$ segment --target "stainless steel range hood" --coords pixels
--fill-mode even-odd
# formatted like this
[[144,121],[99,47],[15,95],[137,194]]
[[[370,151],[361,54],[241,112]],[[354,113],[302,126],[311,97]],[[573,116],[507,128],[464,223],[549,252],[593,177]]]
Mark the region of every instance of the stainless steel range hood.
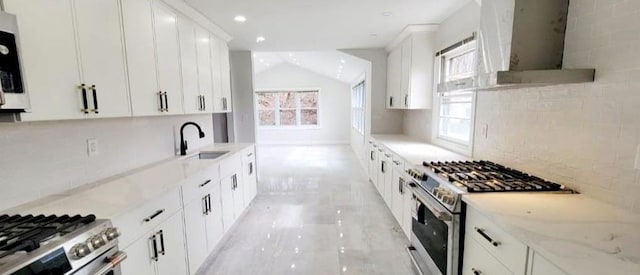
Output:
[[478,65],[475,77],[438,84],[438,92],[442,93],[449,92],[475,90],[498,90],[575,83],[594,82],[595,69],[562,69],[569,0],[483,0],[481,6],[481,14],[479,36],[477,44],[477,57]]

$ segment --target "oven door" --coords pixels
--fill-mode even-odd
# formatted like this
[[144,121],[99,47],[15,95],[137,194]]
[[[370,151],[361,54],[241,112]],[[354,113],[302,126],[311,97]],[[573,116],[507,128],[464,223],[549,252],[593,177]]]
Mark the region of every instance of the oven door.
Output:
[[410,251],[418,268],[423,269],[426,267],[428,270],[427,274],[450,275],[457,275],[459,268],[459,261],[460,215],[454,214],[449,211],[433,198],[428,193],[417,186],[411,186],[415,205],[412,215],[412,239],[413,251]]
[[72,274],[77,275],[122,275],[120,265],[122,261],[126,259],[127,256],[125,252],[119,250],[117,246],[115,246],[77,271]]

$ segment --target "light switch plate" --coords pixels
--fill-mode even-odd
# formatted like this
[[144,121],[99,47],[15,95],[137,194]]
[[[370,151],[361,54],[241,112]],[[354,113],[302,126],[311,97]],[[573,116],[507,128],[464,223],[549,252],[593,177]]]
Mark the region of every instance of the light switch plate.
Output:
[[640,145],[638,145],[637,148],[635,160],[635,164],[634,165],[635,169],[636,169],[640,170]]
[[87,139],[87,152],[89,157],[95,156],[99,154],[99,144],[97,139],[93,138],[91,139]]

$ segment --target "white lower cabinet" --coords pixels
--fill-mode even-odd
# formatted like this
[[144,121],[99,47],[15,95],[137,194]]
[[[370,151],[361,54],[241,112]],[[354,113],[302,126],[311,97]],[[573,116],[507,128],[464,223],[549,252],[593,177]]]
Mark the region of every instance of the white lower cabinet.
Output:
[[412,213],[413,209],[416,204],[415,199],[411,190],[408,182],[405,182],[404,190],[406,190],[403,195],[403,218],[402,227],[405,234],[409,240],[411,239],[412,221],[413,220]]
[[391,188],[392,196],[392,207],[391,205],[392,212],[398,223],[402,225],[404,217],[403,213],[404,207],[404,192],[405,194],[404,183],[405,181],[403,177],[403,171],[398,169],[394,168],[392,173],[393,175],[393,179]]
[[182,213],[181,211],[174,214],[151,231],[145,234],[128,247],[124,249],[128,256],[127,260],[122,263],[122,274],[134,274],[139,275],[149,274],[164,275],[187,274],[185,243]]
[[509,270],[483,248],[475,239],[467,237],[465,238],[464,255],[464,261],[462,275],[511,275],[516,274]]
[[243,169],[243,173],[242,177],[243,179],[244,201],[245,207],[247,207],[257,194],[257,178],[256,165],[255,148],[251,147],[250,149],[242,152],[243,159],[242,161]]
[[539,275],[567,275],[563,271],[520,241],[509,234],[488,218],[474,208],[469,206],[466,217],[466,228],[464,248],[463,271],[463,275],[476,275],[480,274],[485,275],[516,274]]
[[531,256],[530,260],[529,271],[526,275],[566,275],[566,273],[553,264],[543,257],[538,254],[534,252]]
[[223,226],[225,234],[230,229],[240,215],[244,209],[244,205],[242,185],[237,172],[231,175],[226,177],[221,180],[221,197]]

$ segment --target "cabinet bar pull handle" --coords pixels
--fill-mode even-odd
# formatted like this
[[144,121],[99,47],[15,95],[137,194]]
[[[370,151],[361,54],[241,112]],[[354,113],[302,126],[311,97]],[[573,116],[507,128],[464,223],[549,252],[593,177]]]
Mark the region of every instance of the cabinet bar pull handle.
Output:
[[164,111],[164,104],[163,100],[162,93],[160,90],[158,93],[159,103],[160,101],[160,106],[159,111],[162,112]]
[[211,202],[211,198],[210,194],[207,195],[208,207],[208,213],[211,213],[212,211]]
[[472,271],[474,275],[479,275],[483,273],[479,270],[474,268],[472,268]]
[[386,162],[384,161],[382,161],[381,164],[381,171],[382,173],[386,173],[385,168],[386,168],[385,166]]
[[477,227],[475,227],[476,232],[478,233],[484,238],[491,243],[494,247],[498,247],[501,243],[497,241],[494,241],[491,237],[486,234],[485,230]]
[[155,234],[149,239],[152,241],[153,245],[152,244],[153,250],[153,257],[152,255],[151,259],[157,262],[158,260],[158,252],[156,236]]
[[83,109],[81,110],[84,114],[88,114],[89,113],[88,106],[87,93],[86,89],[86,85],[84,83],[79,86],[81,88],[83,105]]
[[408,95],[405,95],[405,98],[404,103],[405,107],[408,107]]
[[390,96],[389,99],[389,103],[390,107],[393,107],[393,96]]
[[253,162],[249,163],[249,175],[252,175],[253,173]]
[[98,100],[97,93],[96,85],[92,85],[91,87],[93,95],[93,100],[94,110],[93,110],[95,114],[99,114]]
[[169,111],[168,100],[168,96],[167,92],[165,92],[163,93],[164,97],[165,106],[164,111],[168,112]]
[[202,109],[202,96],[200,95],[198,95],[198,105],[199,103],[198,110],[201,111],[202,111],[203,107]]
[[398,161],[394,161],[392,162],[396,165],[400,165],[401,163]]
[[199,187],[203,187],[210,183],[212,180],[208,179],[210,180],[208,180],[203,183],[199,185]]
[[144,219],[144,222],[148,222],[155,218],[161,214],[166,210],[164,209],[160,209],[162,210],[159,210],[152,215]]
[[202,200],[203,210],[203,214],[206,215],[208,214],[208,207],[207,200],[207,196],[205,196],[200,200]]
[[161,250],[159,252],[160,255],[165,255],[165,248],[164,241],[163,230],[160,230],[158,233],[160,237],[160,242]]
[[405,181],[401,176],[399,179],[399,192],[400,194],[404,194],[404,187]]
[[247,157],[249,157],[253,156],[253,153],[249,153],[248,152]]
[[376,152],[372,150],[370,153],[370,160],[372,160],[373,162],[374,158],[374,152]]

